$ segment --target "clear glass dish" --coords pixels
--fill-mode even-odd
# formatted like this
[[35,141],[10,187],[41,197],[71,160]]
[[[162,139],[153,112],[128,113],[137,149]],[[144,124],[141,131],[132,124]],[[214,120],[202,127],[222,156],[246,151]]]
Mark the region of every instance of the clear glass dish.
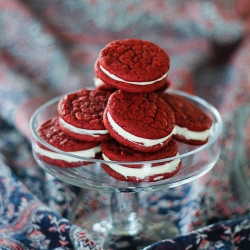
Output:
[[[109,209],[111,214],[110,219],[103,223],[98,222],[98,226],[92,227],[101,229],[103,235],[103,230],[114,235],[135,235],[143,230],[143,224],[138,216],[137,210],[139,205],[138,198],[138,192],[143,190],[146,191],[164,188],[170,188],[187,183],[203,175],[213,168],[218,159],[220,154],[222,127],[222,120],[220,115],[216,108],[201,98],[180,91],[166,90],[170,93],[174,93],[183,96],[204,111],[212,120],[212,125],[210,130],[209,139],[207,143],[201,146],[193,146],[183,143],[178,142],[179,152],[178,156],[170,158],[152,161],[128,162],[116,162],[97,159],[86,158],[67,153],[56,148],[50,145],[40,138],[37,132],[37,128],[48,119],[57,116],[57,105],[61,97],[55,98],[41,106],[34,114],[31,119],[30,125],[32,137],[32,141],[33,153],[36,160],[41,167],[55,177],[65,182],[85,188],[94,189],[98,189],[111,192],[111,206]],[[137,183],[121,181],[115,179],[107,174],[101,167],[101,163],[114,164],[119,164],[126,163],[126,165],[133,164],[142,164],[146,167],[155,162],[165,162],[178,158],[182,160],[182,166],[179,172],[171,178],[154,182],[145,182]],[[80,160],[89,164],[83,166],[72,168],[62,168],[46,163],[39,158],[35,150],[37,141],[54,152]],[[105,230],[103,229],[104,224]]]
[[[211,128],[208,142],[204,145],[200,146],[194,146],[178,142],[179,152],[179,156],[173,157],[168,159],[164,159],[151,161],[129,162],[115,162],[96,159],[92,159],[74,155],[60,150],[48,144],[48,143],[41,139],[36,130],[42,123],[51,118],[57,116],[57,104],[61,97],[55,98],[41,106],[34,114],[31,119],[32,144],[34,149],[37,141],[50,149],[54,152],[87,162],[89,164],[73,168],[61,168],[47,163],[39,159],[35,150],[34,151],[34,156],[42,168],[57,178],[69,183],[85,188],[106,190],[111,191],[133,191],[155,189],[170,187],[174,187],[191,181],[209,171],[214,165],[219,158],[220,150],[222,127],[222,122],[220,114],[213,106],[197,96],[192,96],[179,91],[167,91],[183,96],[200,108],[212,119],[213,123]],[[117,164],[127,163],[125,165],[134,164],[142,164],[146,167],[155,162],[163,162],[177,159],[175,158],[180,158],[182,162],[181,170],[171,178],[154,182],[146,182],[138,183],[119,181],[110,176],[103,170],[100,163]]]

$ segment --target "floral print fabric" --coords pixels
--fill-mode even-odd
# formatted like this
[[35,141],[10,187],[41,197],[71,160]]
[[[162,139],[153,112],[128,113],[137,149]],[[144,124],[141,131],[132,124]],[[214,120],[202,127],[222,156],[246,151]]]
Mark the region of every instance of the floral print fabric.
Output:
[[[249,2],[245,0],[221,2],[215,1],[142,1],[113,1],[87,0],[63,1],[0,0],[0,169],[0,249],[102,249],[90,230],[74,225],[77,220],[82,220],[98,209],[109,205],[109,195],[100,191],[86,190],[61,182],[43,171],[34,160],[31,149],[29,123],[31,115],[37,107],[51,98],[80,88],[93,86],[93,66],[101,48],[113,40],[135,37],[157,43],[169,54],[171,61],[169,76],[171,88],[181,90],[200,96],[214,105],[220,112],[224,122],[221,157],[213,169],[202,177],[188,184],[168,190],[141,193],[141,205],[153,212],[163,215],[166,220],[170,220],[179,228],[180,236],[157,242],[145,249],[249,249],[249,204],[250,120],[250,75],[249,71],[250,57],[250,17]],[[121,245],[110,241],[110,249],[119,249]],[[130,250],[134,247],[123,242]]]

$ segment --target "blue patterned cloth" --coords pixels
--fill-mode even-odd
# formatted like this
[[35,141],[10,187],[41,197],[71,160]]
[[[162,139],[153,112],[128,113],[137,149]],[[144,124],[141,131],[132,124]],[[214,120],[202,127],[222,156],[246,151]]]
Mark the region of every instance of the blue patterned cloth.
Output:
[[[39,0],[0,0],[0,184],[0,249],[102,249],[90,230],[76,226],[76,221],[82,220],[98,209],[109,205],[108,195],[100,191],[86,190],[61,182],[43,171],[33,159],[30,142],[29,120],[35,109],[51,98],[80,88],[93,86],[93,66],[100,50],[108,43],[114,40],[134,37],[154,42],[160,46],[169,54],[171,61],[169,76],[172,89],[177,89],[200,96],[214,105],[221,113],[224,123],[221,157],[213,169],[202,177],[188,184],[171,189],[151,192],[141,194],[141,205],[175,223],[180,232],[180,236],[155,243],[145,249],[250,249],[250,219],[249,215],[250,203],[250,73],[250,7],[249,0],[215,1],[141,1],[135,0],[123,1],[77,0],[73,1]],[[122,244],[110,242],[110,249],[120,249],[125,246],[128,250],[134,247],[124,239]],[[74,210],[75,217],[71,218]]]

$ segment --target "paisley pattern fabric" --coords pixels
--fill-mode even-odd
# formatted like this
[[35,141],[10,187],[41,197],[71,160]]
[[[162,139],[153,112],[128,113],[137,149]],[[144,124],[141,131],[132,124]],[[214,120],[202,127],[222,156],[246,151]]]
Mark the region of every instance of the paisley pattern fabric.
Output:
[[[109,206],[109,195],[101,191],[86,190],[61,182],[43,171],[34,160],[31,149],[29,123],[31,115],[37,107],[51,98],[80,88],[93,86],[93,66],[101,48],[113,40],[134,37],[155,42],[169,54],[171,61],[169,76],[172,88],[198,95],[214,105],[220,112],[224,122],[221,157],[213,169],[202,177],[188,184],[167,190],[144,192],[140,193],[141,206],[161,215],[167,220],[171,220],[179,229],[179,236],[154,243],[144,249],[250,249],[250,202],[250,70],[250,7],[248,0],[212,1],[166,1],[134,0],[124,1],[78,0],[70,1],[42,0],[0,0],[0,185],[0,249],[102,249],[99,239],[87,228],[77,226],[76,222],[83,221],[98,209]],[[128,240],[123,239],[119,242],[111,241],[109,249],[135,249]]]

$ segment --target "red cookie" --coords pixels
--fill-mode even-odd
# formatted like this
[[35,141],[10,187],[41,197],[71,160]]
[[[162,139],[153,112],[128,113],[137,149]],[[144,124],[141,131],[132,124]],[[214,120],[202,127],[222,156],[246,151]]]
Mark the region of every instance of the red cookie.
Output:
[[166,85],[167,75],[170,65],[170,60],[166,52],[157,45],[151,42],[137,39],[127,39],[125,40],[119,40],[112,42],[100,51],[99,55],[94,68],[95,70],[96,78],[98,78],[105,83],[110,85],[115,88],[134,93],[143,93],[156,91]]
[[[107,164],[102,163],[103,169],[110,175],[116,179],[129,182],[153,182],[166,179],[176,174],[180,170],[181,166],[181,160],[178,158],[173,160],[168,160],[161,162],[150,164],[119,164]],[[173,140],[170,141],[166,147],[158,151],[151,153],[145,153],[136,151],[132,149],[121,144],[114,140],[109,140],[111,141],[101,143],[102,155],[104,160],[109,161],[132,162],[145,161],[149,161],[163,159],[167,158],[174,157],[178,154],[178,148],[176,142]]]
[[160,96],[172,109],[175,115],[175,119],[176,127],[175,125],[176,134],[172,136],[177,140],[190,144],[195,145],[200,145],[205,144],[208,140],[209,134],[209,130],[212,124],[212,120],[200,109],[192,103],[181,96],[175,94],[163,93]]
[[161,87],[163,88],[161,88],[156,91],[155,92],[155,93],[160,94],[168,89],[171,84],[171,82],[167,79],[166,83]]
[[103,113],[107,103],[109,97],[112,92],[98,89],[93,90],[83,89],[82,90],[66,95],[61,99],[58,105],[58,112],[60,117],[59,122],[61,129],[68,135],[78,140],[89,141],[93,141],[98,142],[110,139],[110,136],[103,123]]
[[111,95],[103,115],[104,125],[112,137],[122,144],[142,152],[154,152],[166,146],[171,139],[174,131],[175,122],[174,115],[170,107],[155,93],[144,93],[140,94],[125,92],[121,90],[118,90]]
[[[96,142],[85,142],[76,140],[71,137],[65,134],[60,128],[59,123],[59,117],[55,117],[47,121],[40,126],[37,130],[40,137],[45,141],[54,147],[63,151],[87,158],[95,158],[96,154],[100,153],[101,151],[100,145]],[[34,148],[36,153],[40,159],[50,164],[55,165],[59,167],[63,167],[67,168],[80,166],[88,164],[88,162],[85,162],[53,151],[41,144],[38,141]]]

